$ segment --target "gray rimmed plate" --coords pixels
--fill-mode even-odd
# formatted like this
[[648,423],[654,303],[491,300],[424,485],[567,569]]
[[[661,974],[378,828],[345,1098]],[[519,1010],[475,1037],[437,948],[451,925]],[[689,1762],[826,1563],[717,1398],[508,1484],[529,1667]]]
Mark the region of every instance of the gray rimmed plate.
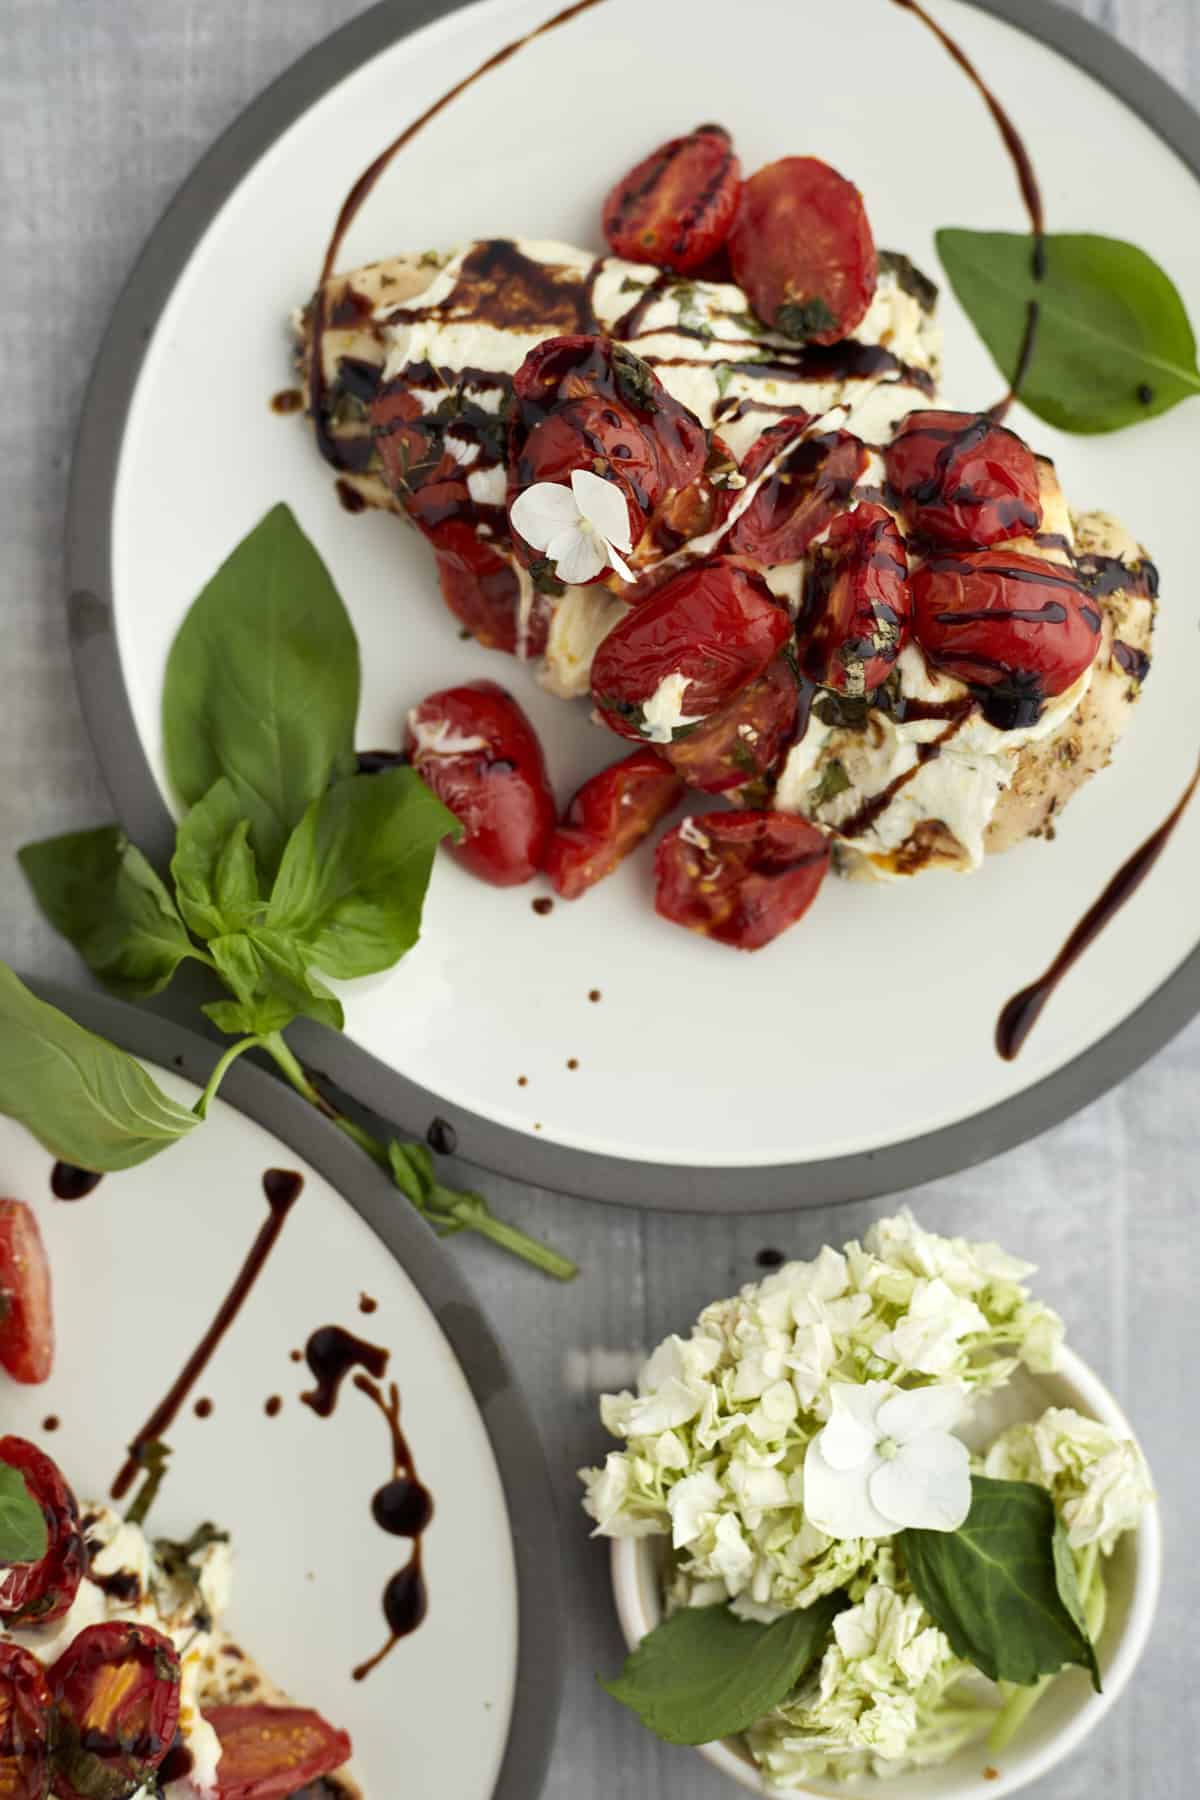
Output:
[[[1002,1001],[1039,971],[1117,866],[1168,809],[1195,761],[1190,679],[1198,601],[1190,580],[1193,405],[1115,438],[1067,438],[1016,412],[1015,423],[1054,458],[1072,504],[1115,509],[1160,562],[1164,595],[1154,676],[1113,766],[1074,802],[1053,845],[1025,844],[966,881],[936,876],[878,891],[831,883],[804,925],[755,958],[740,958],[655,920],[645,859],[632,862],[579,905],[534,915],[528,893],[485,890],[447,861],[436,872],[423,942],[391,978],[354,995],[345,1039],[307,1034],[311,1056],[365,1102],[417,1129],[436,1111],[457,1126],[462,1153],[489,1168],[594,1197],[678,1208],[810,1204],[903,1188],[988,1156],[1052,1124],[1127,1074],[1200,1006],[1196,916],[1186,876],[1200,845],[1200,811],[1185,823],[1153,878],[1059,994],[1016,1064],[996,1057],[991,1032]],[[289,381],[284,316],[311,288],[331,219],[354,176],[396,129],[489,53],[543,17],[538,0],[490,0],[455,13],[379,6],[313,52],[256,103],[202,163],[157,230],[116,312],[86,408],[71,505],[71,608],[81,695],[124,823],[150,849],[167,843],[158,715],[164,659],[183,610],[224,554],[271,502],[287,498],[329,562],[362,637],[367,672],[361,743],[396,743],[406,705],[451,680],[501,674],[535,716],[563,795],[613,752],[585,715],[540,692],[521,669],[460,641],[437,600],[423,547],[386,517],[346,515],[300,421],[273,415],[267,400]],[[643,148],[703,116],[723,117],[751,167],[796,148],[815,151],[853,174],[866,194],[878,236],[936,270],[931,234],[943,223],[1021,228],[1013,173],[976,94],[912,16],[883,0],[858,0],[854,11],[747,4],[727,56],[712,54],[726,27],[714,2],[609,0],[504,64],[440,117],[398,161],[350,236],[344,262],[500,231],[594,242],[606,185]],[[1099,31],[1041,0],[982,6],[944,0],[937,15],[963,41],[1026,131],[1045,190],[1050,226],[1127,235],[1160,257],[1200,317],[1200,119],[1158,79]],[[944,299],[948,403],[974,405],[995,399],[996,374],[952,297]]]
[[[81,1498],[103,1499],[132,1438],[195,1349],[267,1215],[262,1176],[271,1167],[300,1173],[304,1185],[243,1307],[165,1434],[174,1454],[150,1523],[157,1532],[183,1539],[205,1518],[230,1530],[235,1553],[230,1628],[272,1680],[352,1733],[355,1771],[368,1800],[451,1791],[462,1800],[527,1800],[542,1788],[560,1699],[563,1619],[556,1521],[541,1444],[505,1357],[468,1287],[426,1227],[353,1145],[269,1075],[242,1062],[228,1076],[203,1128],[141,1168],[109,1177],[73,1206],[51,1197],[52,1158],[20,1126],[0,1118],[1,1188],[34,1206],[50,1256],[58,1333],[54,1372],[44,1387],[20,1388],[3,1377],[5,1430],[34,1438],[59,1462]],[[434,1502],[422,1549],[429,1613],[364,1681],[351,1675],[388,1637],[380,1597],[409,1547],[374,1525],[371,1502],[392,1466],[388,1425],[348,1380],[331,1417],[321,1418],[299,1398],[314,1382],[294,1353],[326,1325],[337,1325],[388,1354],[413,1461]],[[103,998],[37,984],[40,995],[146,1062],[162,1085],[189,1106],[215,1062],[214,1047],[164,1020]]]

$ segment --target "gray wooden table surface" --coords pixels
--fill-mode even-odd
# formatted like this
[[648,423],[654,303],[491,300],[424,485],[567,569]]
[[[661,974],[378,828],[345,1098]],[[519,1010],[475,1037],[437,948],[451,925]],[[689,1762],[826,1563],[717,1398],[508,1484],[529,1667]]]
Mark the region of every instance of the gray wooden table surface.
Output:
[[[62,512],[73,430],[88,369],[125,273],[170,195],[204,149],[262,87],[313,42],[360,10],[359,0],[4,0],[0,8],[0,140],[5,181],[0,297],[0,884],[0,956],[23,970],[79,981],[74,955],[36,919],[11,855],[25,838],[106,819],[110,809],[76,705],[63,621]],[[1050,1134],[984,1167],[905,1196],[932,1228],[992,1237],[1043,1265],[1042,1292],[1067,1315],[1072,1341],[1112,1385],[1136,1422],[1159,1480],[1172,1557],[1154,1642],[1129,1692],[1075,1760],[1031,1791],[1043,1800],[1193,1800],[1200,1766],[1200,1688],[1195,1675],[1200,1557],[1183,1532],[1195,1528],[1200,1320],[1193,1213],[1200,1180],[1200,1021],[1122,1088]],[[614,1668],[620,1656],[601,1547],[587,1541],[572,1471],[602,1451],[590,1381],[607,1351],[647,1344],[690,1322],[703,1302],[753,1277],[755,1252],[767,1245],[802,1255],[861,1231],[884,1204],[743,1219],[655,1217],[575,1201],[479,1177],[498,1208],[569,1247],[584,1267],[580,1282],[562,1291],[470,1243],[455,1248],[511,1352],[542,1431],[561,1500],[568,1582],[570,1651],[565,1704],[547,1791],[550,1800],[653,1796],[666,1800],[718,1800],[734,1791],[692,1753],[661,1746],[595,1688],[593,1670]],[[1120,37],[1200,104],[1200,0],[1068,0]]]

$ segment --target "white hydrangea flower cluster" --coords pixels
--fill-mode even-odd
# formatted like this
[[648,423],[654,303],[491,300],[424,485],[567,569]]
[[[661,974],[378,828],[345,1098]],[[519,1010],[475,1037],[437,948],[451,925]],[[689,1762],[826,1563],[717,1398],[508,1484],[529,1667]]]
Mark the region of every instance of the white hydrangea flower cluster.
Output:
[[985,1456],[983,1473],[992,1478],[1034,1482],[1049,1489],[1073,1550],[1078,1553],[1096,1544],[1102,1556],[1110,1556],[1118,1538],[1137,1525],[1140,1515],[1153,1496],[1148,1468],[1136,1442],[1073,1410],[1051,1408],[1035,1421],[1018,1423],[1002,1433]]
[[678,1568],[691,1580],[694,1605],[730,1598],[741,1615],[766,1620],[845,1585],[877,1555],[874,1539],[831,1539],[803,1515],[803,1466],[808,1443],[829,1419],[835,1384],[887,1380],[901,1387],[947,1383],[965,1396],[1003,1384],[1020,1359],[1037,1371],[1053,1367],[1063,1330],[1057,1316],[1031,1299],[1023,1281],[1033,1270],[994,1246],[935,1236],[906,1213],[881,1222],[841,1252],[825,1247],[812,1262],[791,1262],[734,1297],[706,1307],[688,1339],[672,1337],[659,1346],[641,1370],[637,1390],[601,1398],[602,1423],[627,1446],[609,1455],[603,1468],[583,1471],[586,1510],[606,1537],[670,1534]]
[[[750,1751],[778,1792],[821,1778],[848,1779],[942,1762],[994,1726],[1004,1707],[1001,1693],[954,1653],[913,1592],[891,1537],[831,1537],[814,1524],[804,1510],[804,1460],[815,1438],[837,1451],[825,1429],[851,1384],[953,1390],[967,1418],[973,1397],[1003,1386],[1021,1362],[1036,1373],[1053,1370],[1064,1333],[1058,1316],[1032,1299],[1024,1282],[1033,1269],[995,1247],[931,1234],[906,1212],[875,1225],[862,1241],[783,1268],[704,1310],[688,1338],[665,1339],[641,1369],[637,1389],[601,1398],[602,1423],[626,1445],[581,1475],[597,1536],[670,1536],[667,1609],[730,1602],[735,1614],[765,1622],[841,1589],[849,1596],[822,1659],[796,1692],[746,1733]],[[1006,1429],[977,1467],[989,1476],[1035,1482],[1048,1488],[1066,1525],[1096,1626],[1103,1615],[1103,1578],[1097,1562],[1138,1519],[1152,1492],[1138,1446],[1074,1412],[1053,1408],[1037,1420]]]
[[914,1596],[879,1579],[867,1590],[862,1602],[836,1617],[831,1643],[814,1674],[789,1701],[756,1724],[746,1736],[752,1753],[772,1784],[785,1789],[806,1780],[832,1776],[841,1780],[945,1759],[984,1727],[993,1712],[964,1692],[950,1693],[963,1682],[965,1666],[953,1653],[944,1634],[933,1625]]

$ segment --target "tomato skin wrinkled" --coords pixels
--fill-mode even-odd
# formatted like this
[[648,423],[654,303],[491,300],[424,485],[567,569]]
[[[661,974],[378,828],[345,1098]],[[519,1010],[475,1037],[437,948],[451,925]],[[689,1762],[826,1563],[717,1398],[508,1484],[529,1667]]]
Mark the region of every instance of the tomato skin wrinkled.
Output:
[[751,788],[771,775],[780,764],[796,733],[800,700],[800,685],[789,655],[781,654],[728,704],[697,727],[661,749],[662,754],[691,788],[712,793],[731,793],[736,789]]
[[[529,352],[514,378],[514,402],[508,442],[508,507],[529,487],[544,480],[564,484],[576,470],[586,470],[618,485],[629,509],[630,541],[636,546],[660,508],[673,507],[678,497],[705,477],[710,442],[698,419],[669,394],[650,368],[624,346],[601,336],[571,335],[545,340]],[[515,552],[528,567],[546,574],[543,556],[512,530]]]
[[795,445],[762,482],[748,508],[737,518],[726,539],[729,553],[746,555],[767,566],[796,562],[805,556],[814,541],[848,505],[850,496],[868,465],[868,452],[862,441],[848,431],[833,431],[806,438],[807,417],[801,416],[767,428],[751,447],[741,469],[748,482],[755,479],[795,439]]
[[771,811],[740,811],[708,814],[685,822],[665,835],[656,852],[656,911],[666,920],[741,950],[755,950],[768,944],[801,918],[816,897],[830,863],[829,839],[805,818]]
[[48,1379],[53,1367],[54,1335],[49,1264],[35,1215],[25,1203],[11,1199],[0,1199],[0,1364],[12,1378],[23,1384],[39,1384]]
[[35,1657],[27,1650],[9,1642],[0,1644],[0,1794],[7,1800],[47,1800],[50,1790],[51,1693],[45,1673]]
[[770,326],[794,338],[818,344],[831,344],[849,335],[863,319],[876,289],[878,269],[875,245],[862,197],[857,188],[822,160],[811,157],[788,157],[764,167],[743,184],[729,249],[735,276],[758,316]]
[[297,1707],[254,1704],[211,1707],[203,1715],[221,1740],[221,1755],[217,1768],[217,1800],[286,1800],[341,1767],[353,1755],[349,1734],[330,1725],[315,1711]]
[[510,695],[492,681],[477,681],[430,695],[410,712],[405,747],[412,766],[463,827],[463,840],[447,847],[476,877],[498,887],[524,884],[543,866],[556,823],[556,810],[539,741],[530,722]]
[[729,559],[718,557],[692,566],[665,583],[625,616],[600,644],[592,666],[592,692],[603,718],[617,734],[637,740],[647,738],[643,709],[670,676],[686,678],[682,712],[689,717],[704,719],[726,705],[765,669],[791,636],[791,621],[759,574]]
[[696,273],[715,256],[726,242],[736,213],[740,188],[740,165],[727,130],[709,123],[658,147],[619,181],[605,198],[602,229],[614,254],[628,260],[653,264],[680,273]]
[[64,1616],[70,1610],[87,1566],[76,1499],[54,1461],[33,1444],[17,1436],[0,1437],[0,1461],[20,1471],[29,1490],[42,1509],[50,1539],[46,1555],[36,1564],[16,1564],[0,1568],[0,1620],[7,1626],[50,1623]]
[[835,519],[825,539],[812,550],[797,627],[798,654],[803,672],[815,682],[856,698],[871,694],[887,679],[910,632],[911,598],[905,543],[889,511],[866,501]]
[[590,778],[573,797],[552,840],[545,870],[557,894],[573,901],[614,870],[677,803],[684,791],[684,784],[668,762],[645,746]]
[[971,552],[947,552],[930,557],[912,579],[914,632],[929,662],[971,686],[982,702],[985,717],[999,729],[1012,729],[1035,723],[1047,699],[1061,694],[1083,675],[1095,657],[1102,625],[1100,610],[1069,568],[1021,553],[996,548]]
[[909,529],[940,544],[957,548],[981,548],[1039,531],[1042,521],[1039,476],[1033,452],[1017,434],[986,415],[930,409],[909,413],[883,452],[889,482],[898,495]]
[[180,1714],[180,1659],[169,1637],[143,1624],[116,1621],[85,1627],[51,1667],[48,1678],[54,1704],[53,1749],[53,1788],[58,1800],[125,1800],[153,1777],[175,1740]]

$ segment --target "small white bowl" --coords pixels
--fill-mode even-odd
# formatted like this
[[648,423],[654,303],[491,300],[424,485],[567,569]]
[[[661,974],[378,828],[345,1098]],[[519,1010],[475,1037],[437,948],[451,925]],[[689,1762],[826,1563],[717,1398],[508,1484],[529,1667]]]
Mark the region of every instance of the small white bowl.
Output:
[[[947,1763],[885,1780],[866,1778],[856,1782],[819,1781],[785,1791],[831,1798],[860,1793],[885,1800],[999,1800],[1041,1777],[1077,1747],[1115,1703],[1144,1649],[1157,1605],[1162,1565],[1162,1530],[1156,1504],[1149,1505],[1137,1531],[1123,1537],[1105,1566],[1109,1603],[1105,1626],[1098,1649],[1105,1691],[1097,1696],[1083,1670],[1067,1669],[1055,1680],[1015,1739],[993,1764],[984,1743],[969,1746]],[[1035,1377],[1021,1370],[1001,1393],[981,1403],[968,1438],[980,1449],[1008,1425],[1052,1406],[1068,1406],[1132,1436],[1131,1429],[1116,1401],[1096,1375],[1074,1353],[1064,1350],[1056,1374]],[[627,1645],[632,1648],[661,1620],[661,1538],[613,1540],[611,1570],[617,1612]],[[740,1786],[763,1796],[785,1792],[770,1788],[737,1739],[726,1739],[698,1747],[701,1755]]]

